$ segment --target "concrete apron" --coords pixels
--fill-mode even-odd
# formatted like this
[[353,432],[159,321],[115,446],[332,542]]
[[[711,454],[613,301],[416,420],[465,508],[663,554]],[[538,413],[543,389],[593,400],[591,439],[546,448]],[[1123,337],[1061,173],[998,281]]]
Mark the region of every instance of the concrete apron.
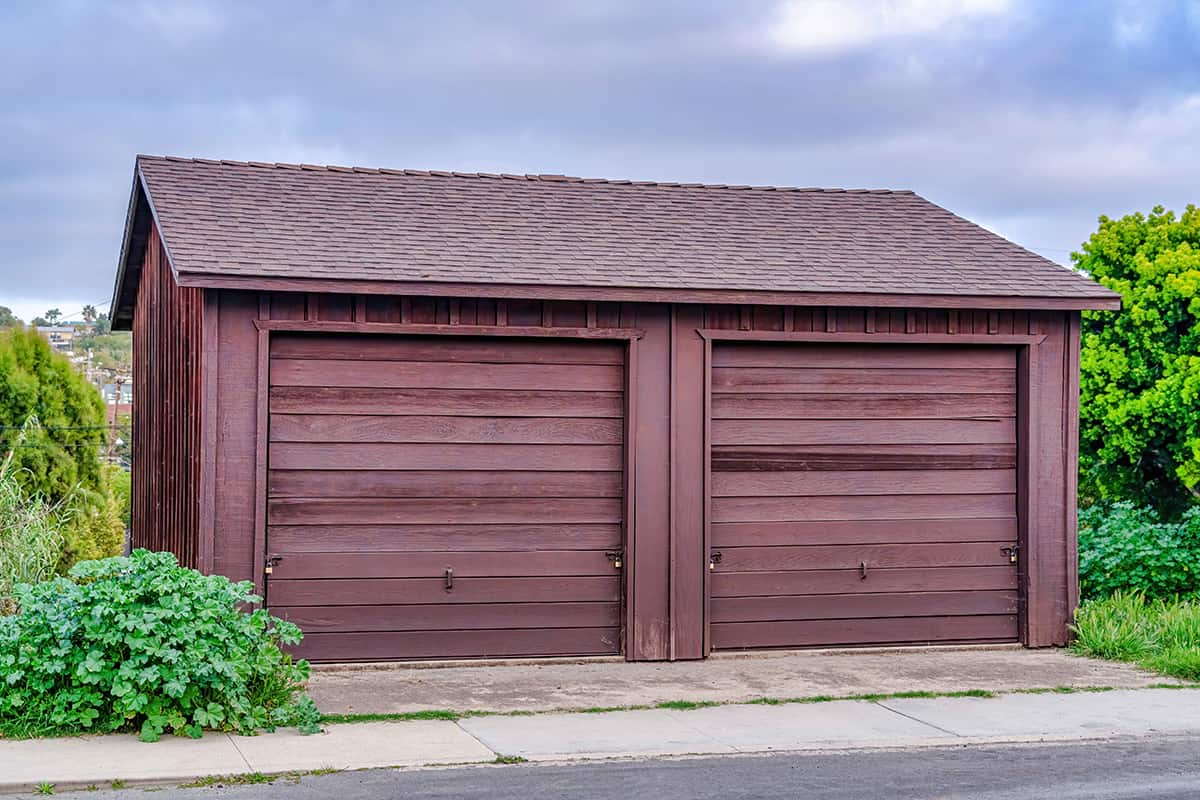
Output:
[[1071,694],[1018,694],[992,698],[949,698],[808,703],[773,706],[733,705],[685,711],[660,710],[475,717],[459,721],[415,721],[333,724],[322,734],[304,737],[289,731],[249,738],[209,734],[200,740],[173,738],[146,745],[129,736],[104,736],[26,741],[0,741],[0,793],[25,792],[46,781],[58,790],[105,785],[116,778],[132,784],[168,785],[215,775],[381,767],[412,767],[491,763],[499,754],[543,762],[711,754],[730,754],[1097,740],[1131,737],[1200,735],[1200,689],[1147,689]]
[[559,659],[391,664],[329,665],[315,667],[308,689],[321,711],[328,714],[372,714],[438,710],[503,712],[568,710],[654,705],[669,701],[736,703],[767,697],[784,699],[906,692],[955,692],[981,688],[1000,692],[1034,688],[1083,687],[1139,688],[1173,681],[1132,666],[1077,657],[1061,650],[1030,650],[1015,646],[978,646],[805,651],[776,651],[717,655],[705,661],[629,662],[611,658]]

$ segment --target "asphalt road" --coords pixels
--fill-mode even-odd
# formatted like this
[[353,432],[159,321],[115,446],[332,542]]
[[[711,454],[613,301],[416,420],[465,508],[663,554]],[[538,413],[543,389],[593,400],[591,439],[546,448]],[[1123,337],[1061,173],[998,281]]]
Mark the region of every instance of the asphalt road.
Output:
[[[530,764],[408,771],[373,770],[278,780],[273,784],[155,791],[154,798],[263,800],[325,798],[341,800],[443,799],[536,800],[543,798],[621,800],[695,798],[699,800],[739,800],[745,798],[821,798],[825,800],[991,800],[1001,798],[1073,800],[1179,800],[1200,798],[1200,738],[1188,737],[1098,743],[926,749],[886,751],[710,757],[537,766]],[[146,796],[141,789],[88,792],[80,797],[128,800]]]

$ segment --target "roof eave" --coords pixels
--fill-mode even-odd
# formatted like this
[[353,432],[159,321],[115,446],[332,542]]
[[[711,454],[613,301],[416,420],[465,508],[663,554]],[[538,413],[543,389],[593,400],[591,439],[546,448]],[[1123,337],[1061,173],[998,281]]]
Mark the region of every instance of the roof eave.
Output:
[[162,235],[162,228],[145,177],[141,171],[140,156],[135,161],[134,175],[115,284],[109,308],[110,318],[113,330],[132,330],[134,312],[148,238],[152,228],[158,230],[165,257],[173,275],[178,276],[168,245]]
[[1106,289],[1103,294],[1046,296],[787,291],[596,286],[574,286],[543,284],[502,284],[281,277],[219,274],[207,272],[179,272],[176,276],[179,285],[217,289],[429,296],[624,302],[750,304],[771,305],[926,308],[1061,310],[1121,310],[1121,296]]

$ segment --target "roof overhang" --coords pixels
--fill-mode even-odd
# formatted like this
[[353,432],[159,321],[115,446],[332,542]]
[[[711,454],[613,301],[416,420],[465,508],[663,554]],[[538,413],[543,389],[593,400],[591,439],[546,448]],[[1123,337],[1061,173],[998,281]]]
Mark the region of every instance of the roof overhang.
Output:
[[771,292],[729,289],[699,289],[573,286],[542,284],[494,284],[417,281],[382,281],[201,274],[182,272],[176,275],[179,285],[218,289],[450,297],[665,303],[692,303],[912,308],[1065,310],[1120,310],[1122,298],[1114,292],[1106,296],[1047,297],[994,295],[799,292]]

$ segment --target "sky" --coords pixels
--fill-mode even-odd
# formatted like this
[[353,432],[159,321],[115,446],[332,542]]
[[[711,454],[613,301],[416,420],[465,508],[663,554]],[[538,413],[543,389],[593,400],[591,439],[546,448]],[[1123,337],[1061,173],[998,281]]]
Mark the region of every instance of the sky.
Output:
[[5,0],[0,6],[0,301],[26,320],[56,306],[70,319],[86,304],[108,308],[137,152],[246,160],[752,184],[910,189],[1062,264],[1096,227],[1096,218],[1200,202],[1200,0],[730,0],[594,0],[394,2]]

